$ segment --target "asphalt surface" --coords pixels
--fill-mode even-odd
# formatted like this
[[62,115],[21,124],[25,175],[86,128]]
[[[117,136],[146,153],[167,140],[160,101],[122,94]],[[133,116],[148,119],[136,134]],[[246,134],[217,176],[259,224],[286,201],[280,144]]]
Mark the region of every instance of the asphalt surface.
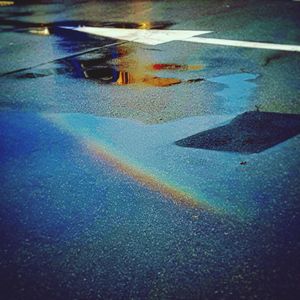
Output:
[[292,52],[198,44],[185,41],[174,41],[158,45],[149,45],[82,33],[63,28],[77,26],[146,29],[211,31],[205,37],[295,45],[300,45],[300,1],[194,1],[43,1],[0,3],[0,235],[0,295],[4,299],[300,299],[300,250],[299,103],[300,53]]

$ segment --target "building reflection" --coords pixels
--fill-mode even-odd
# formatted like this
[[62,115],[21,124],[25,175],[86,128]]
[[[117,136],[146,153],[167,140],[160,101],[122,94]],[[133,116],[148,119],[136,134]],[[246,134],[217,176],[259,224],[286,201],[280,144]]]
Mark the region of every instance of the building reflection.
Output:
[[148,64],[151,62],[151,58],[145,53],[147,51],[138,51],[134,45],[126,46],[127,47],[120,45],[116,47],[114,52],[107,53],[104,57],[91,59],[73,58],[64,63],[71,66],[67,69],[72,72],[74,77],[83,77],[87,79],[98,81],[100,83],[105,83],[119,85],[137,84],[164,87],[182,83],[181,79],[174,77],[161,77],[156,75],[159,71],[166,70],[176,71],[199,70],[202,66],[193,66],[173,64]]
[[[93,52],[67,58],[57,61],[62,66],[49,69],[37,70],[36,74],[32,73],[18,76],[22,78],[33,78],[65,73],[77,78],[83,78],[96,81],[102,84],[127,85],[131,84],[148,86],[165,87],[181,83],[182,79],[174,71],[192,71],[201,69],[201,66],[190,66],[173,63],[162,63],[157,61],[157,49],[148,49],[136,43],[116,43],[106,48],[104,47]],[[173,23],[167,22],[151,22],[146,20],[151,20],[152,5],[151,1],[146,2],[134,1],[129,4],[128,12],[129,14],[128,18],[134,18],[142,21],[135,23],[115,23],[109,22],[103,27],[138,28],[142,30],[157,29],[166,29]],[[38,26],[29,28],[29,33],[44,36],[54,33],[62,36],[61,47],[67,47],[70,52],[78,51],[77,46],[82,44],[88,47],[94,47],[99,44],[99,40],[92,36],[68,30],[62,31],[57,27]]]
[[[201,66],[182,65],[173,63],[157,63],[152,51],[144,48],[137,44],[133,43],[126,43],[112,46],[106,49],[104,53],[95,53],[91,56],[81,56],[72,58],[62,63],[69,65],[68,69],[71,70],[75,77],[83,77],[87,79],[99,81],[97,82],[102,83],[121,85],[127,85],[131,84],[140,85],[145,85],[161,87],[165,87],[181,83],[181,79],[174,77],[164,77],[158,76],[161,71],[191,71],[200,70]],[[146,24],[151,28],[151,23]],[[142,27],[147,25],[141,24]],[[177,73],[172,72],[176,75]]]
[[[178,78],[178,72],[187,71],[196,71],[202,68],[200,65],[184,65],[173,63],[161,63],[157,62],[157,58],[154,49],[147,49],[140,45],[133,43],[124,43],[122,44],[116,44],[106,48],[102,48],[93,52],[77,56],[67,58],[56,61],[61,65],[50,68],[37,69],[33,72],[18,75],[18,78],[34,78],[48,76],[56,74],[68,74],[75,78],[83,78],[96,81],[102,84],[129,85],[130,84],[161,87],[165,87],[181,83],[182,79]],[[48,27],[40,27],[30,30],[31,34],[46,35],[50,34]],[[184,82],[195,82],[203,80],[201,77]],[[161,74],[175,74],[171,77],[160,76]],[[147,23],[151,29],[151,23]],[[144,23],[140,26],[146,26]]]

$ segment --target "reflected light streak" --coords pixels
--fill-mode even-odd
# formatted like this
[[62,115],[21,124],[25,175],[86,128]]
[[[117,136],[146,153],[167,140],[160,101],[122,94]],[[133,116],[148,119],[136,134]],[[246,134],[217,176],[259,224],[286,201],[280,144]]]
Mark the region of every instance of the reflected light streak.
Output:
[[140,23],[138,28],[141,29],[151,29],[152,28],[152,24],[149,22],[142,22]]
[[15,4],[14,1],[0,1],[0,6],[10,6]]
[[139,77],[134,74],[127,72],[120,71],[119,74],[118,80],[116,82],[117,85],[138,84],[137,83],[154,86],[159,87],[165,87],[181,83],[181,79],[171,78],[166,78],[154,76],[146,75],[146,73],[143,77],[141,76]]
[[50,31],[49,31],[48,27],[39,27],[41,28],[37,28],[29,30],[29,32],[33,34],[46,36],[50,35]]

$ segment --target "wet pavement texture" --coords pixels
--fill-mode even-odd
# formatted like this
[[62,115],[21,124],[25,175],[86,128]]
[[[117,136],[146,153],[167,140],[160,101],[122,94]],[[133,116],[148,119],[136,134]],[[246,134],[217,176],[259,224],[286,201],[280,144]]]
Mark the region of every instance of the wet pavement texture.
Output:
[[300,53],[240,48],[175,41],[158,45],[148,45],[92,35],[60,28],[64,26],[82,26],[137,29],[194,30],[212,31],[206,37],[299,45],[300,3],[296,1],[201,1],[48,1],[0,1],[0,229],[0,299],[281,299],[300,299],[300,214],[299,103]]

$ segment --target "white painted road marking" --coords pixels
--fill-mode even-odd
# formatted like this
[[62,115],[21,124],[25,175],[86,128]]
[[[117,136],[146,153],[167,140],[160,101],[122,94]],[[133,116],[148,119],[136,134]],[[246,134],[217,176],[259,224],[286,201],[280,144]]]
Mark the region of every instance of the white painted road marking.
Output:
[[231,40],[222,39],[210,38],[192,37],[184,40],[186,41],[200,43],[218,45],[220,45],[238,47],[254,48],[261,49],[278,50],[285,51],[300,52],[300,46],[295,45],[279,44],[268,43],[256,42],[243,41]]
[[210,33],[210,31],[199,31],[177,30],[155,30],[135,29],[113,28],[84,27],[61,27],[61,28],[74,30],[91,34],[112,38],[136,42],[151,45],[156,45],[172,41],[179,40],[184,40],[190,37],[197,36],[203,34]]
[[61,28],[73,30],[106,37],[141,43],[151,45],[156,45],[173,41],[183,41],[216,45],[240,47],[275,50],[296,52],[300,52],[300,45],[292,45],[268,43],[254,42],[211,38],[195,37],[197,36],[212,32],[210,31],[175,30],[156,30],[134,29],[112,28],[88,27],[82,26],[84,27],[61,27]]

